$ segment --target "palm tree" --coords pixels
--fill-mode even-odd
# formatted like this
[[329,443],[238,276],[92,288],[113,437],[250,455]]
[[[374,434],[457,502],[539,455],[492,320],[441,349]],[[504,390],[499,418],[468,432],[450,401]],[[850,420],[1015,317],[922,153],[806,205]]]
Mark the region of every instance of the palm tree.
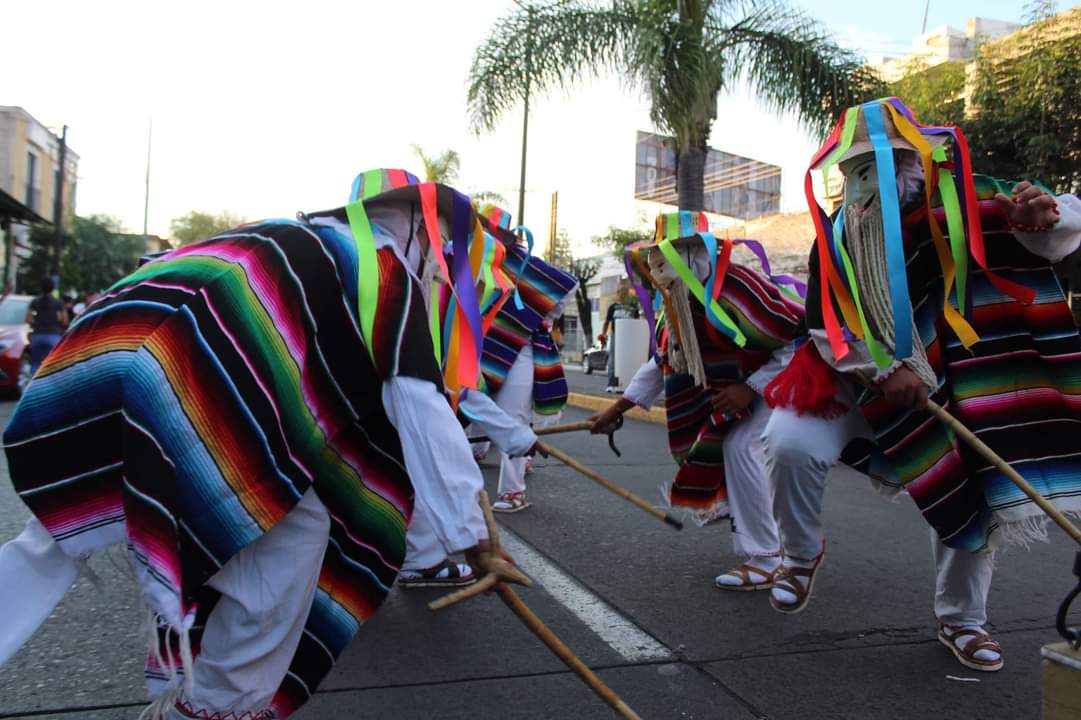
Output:
[[651,100],[651,121],[663,132],[674,137],[677,156],[677,190],[681,209],[703,210],[705,156],[720,94],[744,80],[771,111],[792,112],[811,131],[823,134],[843,108],[879,94],[881,84],[856,55],[837,46],[820,24],[780,0],[613,0],[603,5],[585,0],[565,0],[538,5],[520,5],[496,21],[487,39],[476,49],[469,77],[468,105],[476,132],[492,130],[507,109],[529,100],[531,92],[571,87],[578,78],[613,70]]
[[457,181],[460,165],[460,160],[458,152],[451,149],[430,157],[418,144],[413,144],[412,149],[422,163],[426,181],[452,185]]
[[[425,180],[429,182],[436,182],[448,185],[454,185],[457,181],[460,169],[460,157],[456,150],[449,149],[435,156],[429,156],[418,144],[413,144],[411,147],[423,165]],[[478,191],[470,194],[471,198],[479,204],[491,203],[500,207],[506,207],[507,200],[499,193],[494,191]]]

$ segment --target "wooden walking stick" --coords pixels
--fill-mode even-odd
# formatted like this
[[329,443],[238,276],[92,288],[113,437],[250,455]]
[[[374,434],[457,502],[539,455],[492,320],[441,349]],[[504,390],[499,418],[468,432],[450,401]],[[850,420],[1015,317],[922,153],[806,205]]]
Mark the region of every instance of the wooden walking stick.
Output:
[[519,597],[504,581],[511,581],[528,586],[532,584],[529,578],[502,557],[502,549],[498,531],[487,493],[482,490],[480,494],[480,502],[488,529],[492,552],[487,575],[472,586],[450,594],[429,604],[430,609],[435,611],[492,589],[525,625],[596,694],[626,720],[642,720],[635,712],[561,641]]
[[557,448],[538,442],[539,449],[555,458],[619,496],[678,530],[683,530],[683,522],[671,514],[652,505],[638,496],[612,481],[606,478]]
[[934,415],[957,435],[967,442],[973,449],[991,463],[1015,484],[1074,540],[1081,546],[1081,530],[1048,501],[1003,459],[951,414],[931,399],[927,399],[925,408]]
[[[589,421],[580,421],[580,422],[537,428],[533,428],[533,432],[537,437],[586,430],[593,430],[593,423]],[[621,453],[617,448],[614,442],[614,433],[623,426],[623,417],[619,416],[617,420],[607,431],[603,432],[607,437],[610,448],[616,456],[621,457]],[[482,435],[469,438],[471,443],[491,442],[490,437]]]

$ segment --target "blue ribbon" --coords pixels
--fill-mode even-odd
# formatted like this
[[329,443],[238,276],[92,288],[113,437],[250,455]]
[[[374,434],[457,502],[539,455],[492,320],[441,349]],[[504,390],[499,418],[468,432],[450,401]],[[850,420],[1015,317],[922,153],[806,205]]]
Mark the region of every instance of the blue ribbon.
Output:
[[524,309],[524,304],[520,296],[519,287],[520,279],[524,274],[533,250],[534,244],[533,234],[528,228],[523,225],[519,225],[512,231],[516,234],[520,231],[524,234],[527,245],[526,253],[522,260],[518,269],[514,295],[515,308],[520,311]]
[[912,339],[911,304],[909,296],[898,196],[896,185],[896,172],[893,157],[893,149],[889,142],[878,101],[863,105],[870,141],[874,149],[883,219],[884,236],[887,258],[887,266],[894,320],[895,340],[895,359],[902,360],[912,356]]
[[712,307],[712,300],[714,296],[714,290],[717,280],[717,244],[715,236],[710,232],[698,232],[698,236],[705,245],[710,262],[710,270],[705,289],[705,296],[703,304],[706,311],[707,318],[713,326],[731,339],[735,340],[737,334],[717,317]]

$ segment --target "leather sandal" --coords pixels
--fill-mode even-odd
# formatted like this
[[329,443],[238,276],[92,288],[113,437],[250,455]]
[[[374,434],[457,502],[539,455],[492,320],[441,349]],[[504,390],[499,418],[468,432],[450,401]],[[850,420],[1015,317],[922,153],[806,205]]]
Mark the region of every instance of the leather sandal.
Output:
[[[961,664],[970,669],[987,672],[994,672],[1000,670],[1004,664],[1001,647],[986,631],[978,627],[962,627],[940,624],[938,634],[939,640],[950,649]],[[997,659],[991,660],[977,657],[976,653],[982,649],[997,654]],[[965,638],[973,638],[967,642],[960,642]]]
[[519,512],[531,506],[531,504],[525,498],[525,492],[515,492],[513,493],[504,493],[500,494],[498,500],[492,506],[493,512],[508,513],[514,513]]
[[791,603],[781,602],[771,592],[770,601],[773,608],[783,613],[794,614],[803,610],[809,601],[816,577],[824,557],[824,550],[815,559],[811,567],[794,566],[783,563],[778,568],[773,577],[773,589],[785,591],[797,599]]
[[397,583],[401,588],[430,587],[458,587],[472,584],[476,582],[476,578],[471,568],[467,565],[461,565],[446,557],[442,562],[430,568],[412,571],[404,570],[400,572]]
[[[728,591],[753,591],[771,589],[774,585],[773,580],[775,571],[769,571],[744,563],[714,579],[717,588]],[[721,579],[727,576],[739,577],[739,584],[730,584],[722,583]],[[752,574],[757,575],[757,578],[752,577]]]

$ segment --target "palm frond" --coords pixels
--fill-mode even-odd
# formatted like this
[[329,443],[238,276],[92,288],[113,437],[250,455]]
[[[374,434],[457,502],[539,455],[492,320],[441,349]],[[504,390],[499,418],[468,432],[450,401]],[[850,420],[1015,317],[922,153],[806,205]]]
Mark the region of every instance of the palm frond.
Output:
[[764,2],[739,2],[717,3],[707,26],[707,34],[717,39],[713,52],[724,59],[724,65],[730,79],[745,77],[753,90],[769,109],[779,112],[792,112],[803,125],[817,133],[824,134],[843,110],[852,105],[884,94],[885,88],[879,79],[856,54],[837,45],[824,26],[779,0]]
[[523,100],[526,95],[571,86],[584,77],[617,66],[623,58],[626,44],[635,31],[635,2],[631,0],[615,0],[609,8],[592,7],[581,0],[567,0],[563,2],[533,5],[532,13],[525,9],[517,9],[498,19],[487,37],[475,52],[469,76],[468,107],[474,131],[492,130],[502,115]]

